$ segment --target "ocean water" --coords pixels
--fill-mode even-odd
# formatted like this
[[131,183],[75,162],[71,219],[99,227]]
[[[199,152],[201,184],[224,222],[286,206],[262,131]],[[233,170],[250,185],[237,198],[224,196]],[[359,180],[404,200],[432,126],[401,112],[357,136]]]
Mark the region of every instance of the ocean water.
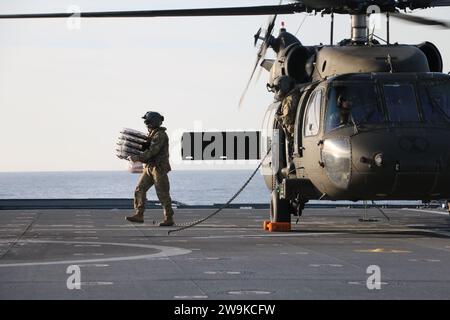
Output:
[[[132,198],[139,174],[132,174],[125,171],[101,171],[97,172],[52,172],[0,173],[0,199],[47,199],[64,198],[68,199],[85,198]],[[171,195],[174,200],[184,203],[202,205],[227,202],[243,184],[251,174],[252,170],[221,170],[213,171],[175,170],[168,173],[171,185]],[[242,193],[235,199],[233,203],[268,203],[270,195],[265,185],[261,174],[257,173],[253,179]],[[149,200],[157,200],[154,187],[146,194]]]

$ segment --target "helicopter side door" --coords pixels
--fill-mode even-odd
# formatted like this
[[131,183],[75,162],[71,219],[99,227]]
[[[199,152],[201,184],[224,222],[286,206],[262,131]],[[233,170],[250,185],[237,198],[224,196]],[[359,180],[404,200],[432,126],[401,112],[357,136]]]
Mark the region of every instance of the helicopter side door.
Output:
[[303,178],[309,178],[314,183],[323,171],[323,167],[321,164],[321,153],[320,155],[322,140],[322,105],[324,104],[325,96],[325,92],[324,88],[316,88],[311,94],[306,105],[303,122],[302,131],[302,148],[301,163],[304,168],[303,173]]
[[279,152],[278,148],[273,147],[278,145],[280,141],[277,141],[279,138],[278,130],[275,130],[274,126],[275,120],[275,115],[280,106],[280,102],[275,102],[270,105],[267,109],[263,120],[261,136],[261,157],[263,160],[261,169],[266,185],[270,191],[272,191],[274,182],[274,176],[277,172],[277,168],[279,167]]

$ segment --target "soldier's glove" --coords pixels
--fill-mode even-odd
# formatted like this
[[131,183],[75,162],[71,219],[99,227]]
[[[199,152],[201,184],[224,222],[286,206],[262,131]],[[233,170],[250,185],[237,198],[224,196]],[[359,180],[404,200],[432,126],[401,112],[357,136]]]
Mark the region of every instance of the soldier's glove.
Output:
[[145,142],[147,143],[143,143],[142,146],[142,150],[144,151],[148,149],[149,149],[151,143],[149,142]]

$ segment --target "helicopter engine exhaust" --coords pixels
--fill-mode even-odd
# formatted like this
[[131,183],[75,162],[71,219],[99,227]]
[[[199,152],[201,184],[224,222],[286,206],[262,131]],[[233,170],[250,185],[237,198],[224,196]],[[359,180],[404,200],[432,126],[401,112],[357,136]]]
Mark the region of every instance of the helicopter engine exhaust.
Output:
[[293,78],[298,83],[303,83],[311,81],[311,79],[314,68],[313,62],[314,62],[315,51],[314,47],[309,47],[303,46],[300,42],[296,42],[289,45],[278,53],[278,58],[275,60],[271,69],[271,74],[268,86],[272,87],[275,79],[282,75],[287,75]]
[[439,50],[433,43],[426,41],[416,46],[425,54],[425,55],[428,61],[430,72],[439,72],[439,73],[443,71],[443,62],[442,57]]
[[284,66],[283,64],[285,74],[295,79],[298,83],[309,82],[313,67],[312,62],[313,61],[309,62],[310,58],[312,55],[309,49],[299,43],[296,43],[286,48]]

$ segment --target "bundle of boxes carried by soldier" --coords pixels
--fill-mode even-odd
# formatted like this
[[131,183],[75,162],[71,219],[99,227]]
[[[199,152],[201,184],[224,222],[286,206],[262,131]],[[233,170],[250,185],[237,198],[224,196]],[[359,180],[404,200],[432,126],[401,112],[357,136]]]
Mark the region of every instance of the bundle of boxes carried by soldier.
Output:
[[[120,135],[118,139],[116,150],[116,154],[118,158],[122,159],[126,159],[130,156],[143,154],[143,152],[148,146],[147,135],[139,131],[127,128],[123,128],[120,132]],[[128,169],[129,171],[138,173],[142,171],[142,163],[134,162]]]

